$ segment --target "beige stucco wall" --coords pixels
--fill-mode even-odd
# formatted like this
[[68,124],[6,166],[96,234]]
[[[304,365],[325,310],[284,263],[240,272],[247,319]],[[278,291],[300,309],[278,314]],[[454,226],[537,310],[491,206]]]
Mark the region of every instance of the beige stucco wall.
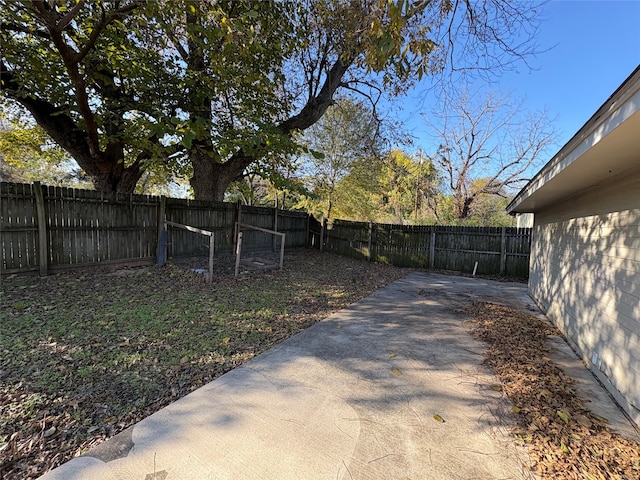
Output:
[[563,202],[536,212],[533,233],[529,287],[531,295],[562,331],[637,424],[640,424],[640,168],[635,168],[625,174]]
[[532,228],[534,223],[534,214],[532,213],[522,213],[516,215],[516,227],[519,228]]

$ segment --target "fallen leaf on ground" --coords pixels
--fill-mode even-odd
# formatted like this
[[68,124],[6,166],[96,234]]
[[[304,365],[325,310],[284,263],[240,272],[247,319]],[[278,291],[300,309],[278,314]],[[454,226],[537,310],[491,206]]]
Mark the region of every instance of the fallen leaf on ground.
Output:
[[95,446],[165,406],[352,303],[406,275],[409,270],[305,249],[286,250],[283,270],[276,273],[254,273],[235,279],[235,255],[219,254],[214,259],[214,284],[208,284],[191,268],[208,268],[208,257],[177,258],[162,268],[98,268],[81,272],[68,270],[42,279],[27,274],[4,278],[0,283],[0,352],[12,352],[0,357],[0,478],[4,480],[34,480],[53,468]]
[[562,335],[554,326],[528,313],[495,303],[485,302],[475,302],[466,312],[475,319],[472,335],[486,343],[485,363],[492,368],[501,382],[505,393],[514,405],[521,405],[527,408],[512,407],[512,412],[519,413],[513,433],[514,437],[525,442],[536,474],[545,480],[618,479],[640,479],[640,443],[623,437],[608,429],[605,419],[589,411],[585,406],[585,401],[578,396],[573,382],[549,357],[548,337]]

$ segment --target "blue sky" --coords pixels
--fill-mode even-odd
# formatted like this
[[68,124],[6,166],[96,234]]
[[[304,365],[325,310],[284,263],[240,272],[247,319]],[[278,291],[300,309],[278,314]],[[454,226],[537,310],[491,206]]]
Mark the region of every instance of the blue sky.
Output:
[[[551,118],[555,118],[555,126],[559,132],[559,144],[556,151],[572,137],[640,63],[640,0],[577,0],[569,1],[550,1],[545,5],[538,43],[543,50],[550,49],[529,62],[537,70],[530,72],[525,66],[518,72],[504,74],[494,86],[503,91],[511,91],[518,97],[526,97],[527,110],[534,111],[546,108]],[[420,120],[419,113],[409,100],[405,105],[405,112],[409,125],[424,129],[424,122]],[[427,141],[418,140],[417,145],[423,144],[429,150]],[[413,133],[419,134],[416,128]]]

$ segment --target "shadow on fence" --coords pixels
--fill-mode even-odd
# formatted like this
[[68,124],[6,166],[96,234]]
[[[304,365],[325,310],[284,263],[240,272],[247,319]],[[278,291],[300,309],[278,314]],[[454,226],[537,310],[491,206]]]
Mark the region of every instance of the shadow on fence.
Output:
[[531,237],[531,228],[487,227],[426,226],[381,224],[335,220],[331,226],[322,225],[318,222],[310,228],[311,245],[322,245],[323,250],[341,255],[400,266],[447,270],[460,272],[521,278],[528,278]]
[[[116,193],[111,194],[93,191],[31,184],[1,183],[0,188],[0,249],[2,254],[0,274],[35,271],[45,275],[52,270],[73,267],[112,265],[150,265],[155,263],[165,222],[184,225],[212,232],[216,253],[233,253],[237,237],[236,224],[243,223],[259,228],[244,233],[243,250],[266,250],[276,248],[273,236],[261,233],[260,228],[285,233],[286,248],[307,246],[342,255],[401,266],[448,270],[470,273],[476,268],[478,274],[497,275],[524,278],[528,276],[531,229],[480,227],[415,226],[382,224],[336,220],[329,228],[304,212],[285,211],[272,208],[242,206],[238,204]],[[169,228],[165,246],[168,257],[205,256],[209,253],[210,241],[203,236],[183,228]]]
[[[231,203],[199,201],[142,195],[110,193],[33,184],[18,184],[1,182],[0,187],[0,248],[2,255],[1,274],[36,271],[43,275],[52,270],[73,267],[115,265],[150,265],[156,262],[164,221],[213,232],[216,253],[233,252],[236,238],[235,224],[240,222],[281,232],[286,235],[286,247],[306,246],[308,235],[308,214],[301,212],[284,211],[271,208],[249,207]],[[166,245],[168,257],[208,255],[210,242],[196,232],[178,228],[169,228]],[[264,250],[273,248],[273,238],[257,233],[245,236],[243,242],[249,249]]]

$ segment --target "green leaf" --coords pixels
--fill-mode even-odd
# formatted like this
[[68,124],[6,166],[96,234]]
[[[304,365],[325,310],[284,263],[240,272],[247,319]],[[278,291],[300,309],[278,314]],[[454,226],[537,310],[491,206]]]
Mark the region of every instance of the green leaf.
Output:
[[186,148],[191,148],[192,143],[196,136],[194,132],[190,130],[183,135],[181,142],[181,144]]

